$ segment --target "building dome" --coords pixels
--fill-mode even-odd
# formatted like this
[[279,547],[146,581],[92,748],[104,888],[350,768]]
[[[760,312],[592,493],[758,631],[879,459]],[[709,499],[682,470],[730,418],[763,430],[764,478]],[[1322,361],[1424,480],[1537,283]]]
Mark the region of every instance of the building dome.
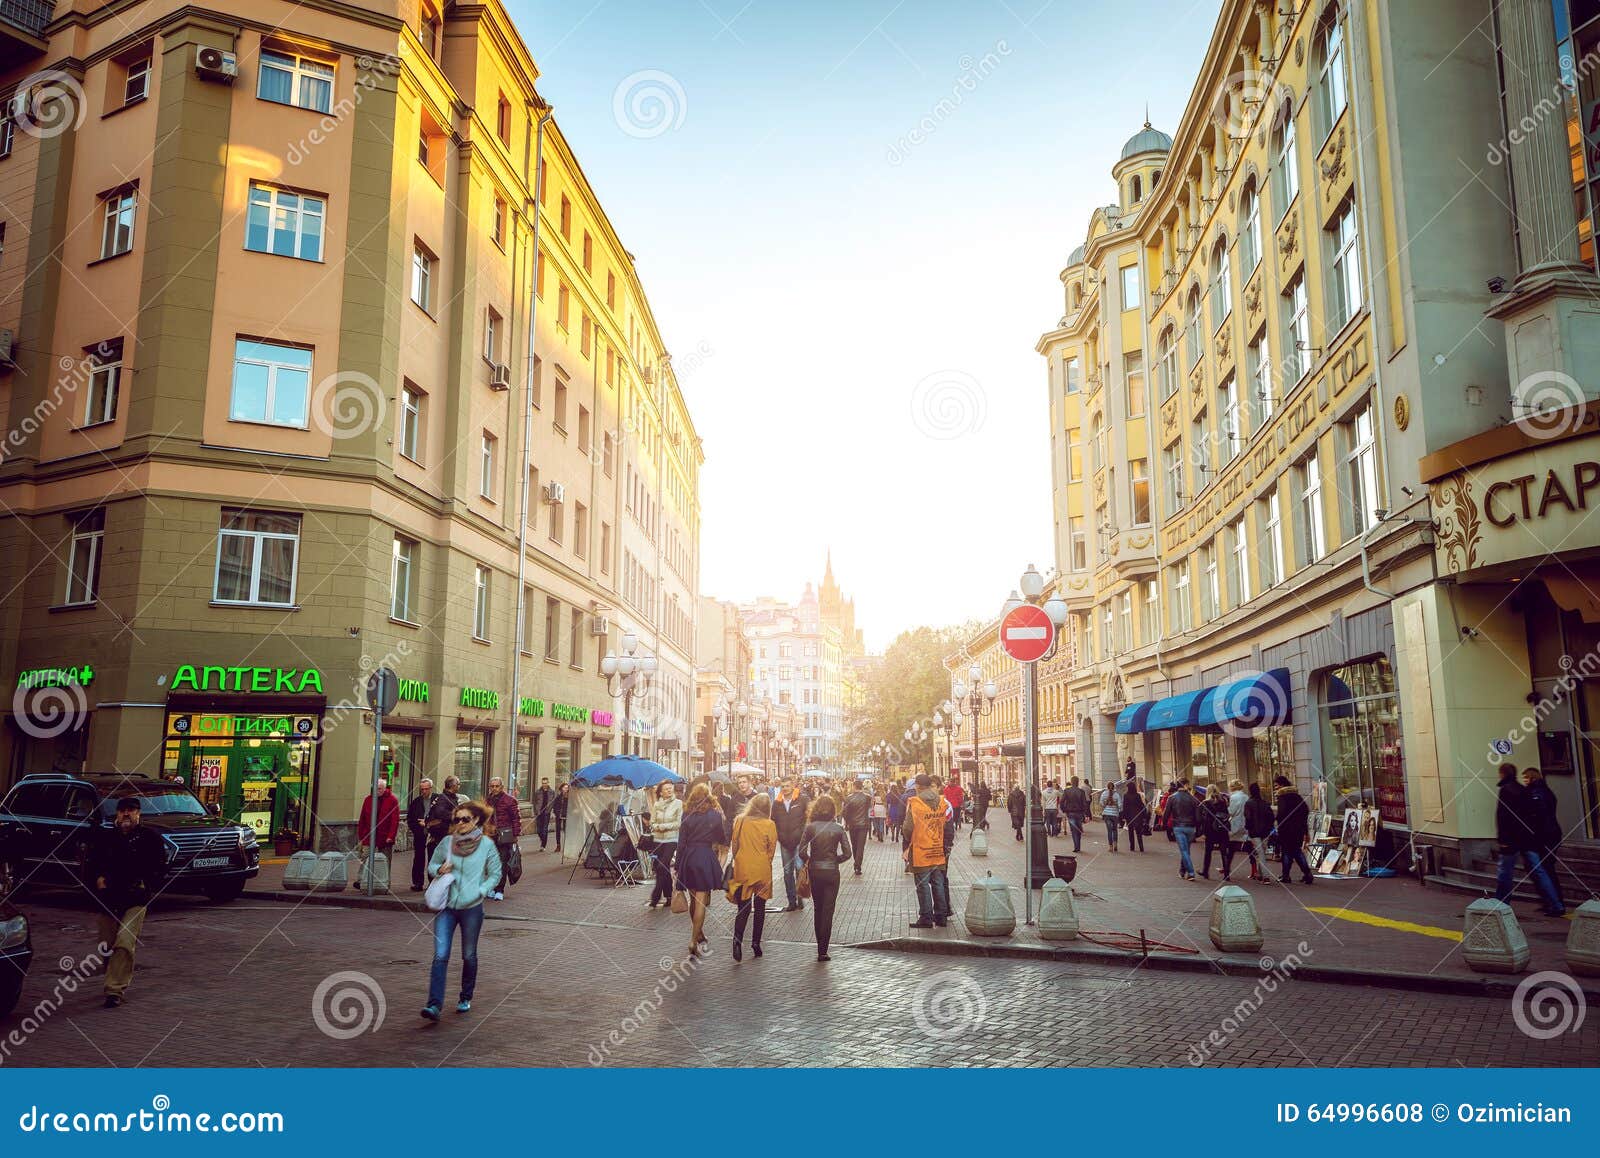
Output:
[[1170,152],[1173,140],[1165,133],[1155,129],[1146,121],[1142,129],[1128,140],[1122,149],[1120,159],[1125,160],[1144,153],[1155,152]]
[[1078,265],[1084,260],[1085,254],[1085,246],[1080,243],[1071,253],[1067,259],[1066,264],[1067,267]]

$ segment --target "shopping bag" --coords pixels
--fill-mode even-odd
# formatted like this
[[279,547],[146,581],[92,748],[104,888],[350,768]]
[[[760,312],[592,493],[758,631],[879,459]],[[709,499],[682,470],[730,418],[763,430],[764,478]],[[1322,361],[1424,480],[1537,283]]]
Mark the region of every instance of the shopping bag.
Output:
[[504,850],[505,872],[508,882],[515,885],[520,879],[523,873],[523,864],[519,845],[513,843],[506,846]]
[[443,911],[448,905],[451,886],[453,882],[453,872],[445,872],[436,877],[428,886],[424,896],[425,902],[430,910],[437,911]]
[[812,895],[812,889],[808,866],[803,866],[797,876],[796,891],[799,898],[810,899]]

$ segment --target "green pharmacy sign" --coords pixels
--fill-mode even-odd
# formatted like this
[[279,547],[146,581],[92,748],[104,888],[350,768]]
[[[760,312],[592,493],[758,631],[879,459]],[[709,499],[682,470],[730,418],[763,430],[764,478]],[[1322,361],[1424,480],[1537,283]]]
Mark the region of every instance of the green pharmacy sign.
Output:
[[263,667],[182,665],[177,670],[170,687],[173,692],[184,690],[246,693],[304,694],[311,691],[321,695],[324,691],[321,673],[315,669],[287,669]]
[[499,693],[492,691],[467,687],[462,687],[459,704],[463,707],[468,707],[486,710],[497,710],[499,706]]
[[95,674],[89,664],[85,664],[80,667],[34,669],[20,672],[17,681],[19,687],[31,688],[68,686],[85,687],[91,683]]

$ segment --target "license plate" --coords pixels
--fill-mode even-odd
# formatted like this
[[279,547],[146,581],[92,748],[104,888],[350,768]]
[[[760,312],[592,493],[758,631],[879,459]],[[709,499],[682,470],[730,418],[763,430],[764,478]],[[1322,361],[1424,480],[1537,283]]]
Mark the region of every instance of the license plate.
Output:
[[233,863],[233,858],[229,856],[214,856],[195,859],[192,863],[193,868],[210,868],[227,866]]

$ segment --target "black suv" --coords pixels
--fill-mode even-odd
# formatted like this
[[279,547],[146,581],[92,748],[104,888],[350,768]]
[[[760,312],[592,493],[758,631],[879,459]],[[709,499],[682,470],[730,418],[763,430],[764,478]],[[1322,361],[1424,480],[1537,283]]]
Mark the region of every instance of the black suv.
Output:
[[182,894],[202,894],[216,901],[229,901],[239,896],[247,880],[259,872],[259,847],[253,829],[221,819],[183,785],[132,773],[48,774],[25,775],[0,802],[0,896],[29,884],[89,887],[84,866],[98,830],[112,827],[118,799],[129,795],[140,798],[143,824],[161,835],[167,851],[167,877],[161,891]]

